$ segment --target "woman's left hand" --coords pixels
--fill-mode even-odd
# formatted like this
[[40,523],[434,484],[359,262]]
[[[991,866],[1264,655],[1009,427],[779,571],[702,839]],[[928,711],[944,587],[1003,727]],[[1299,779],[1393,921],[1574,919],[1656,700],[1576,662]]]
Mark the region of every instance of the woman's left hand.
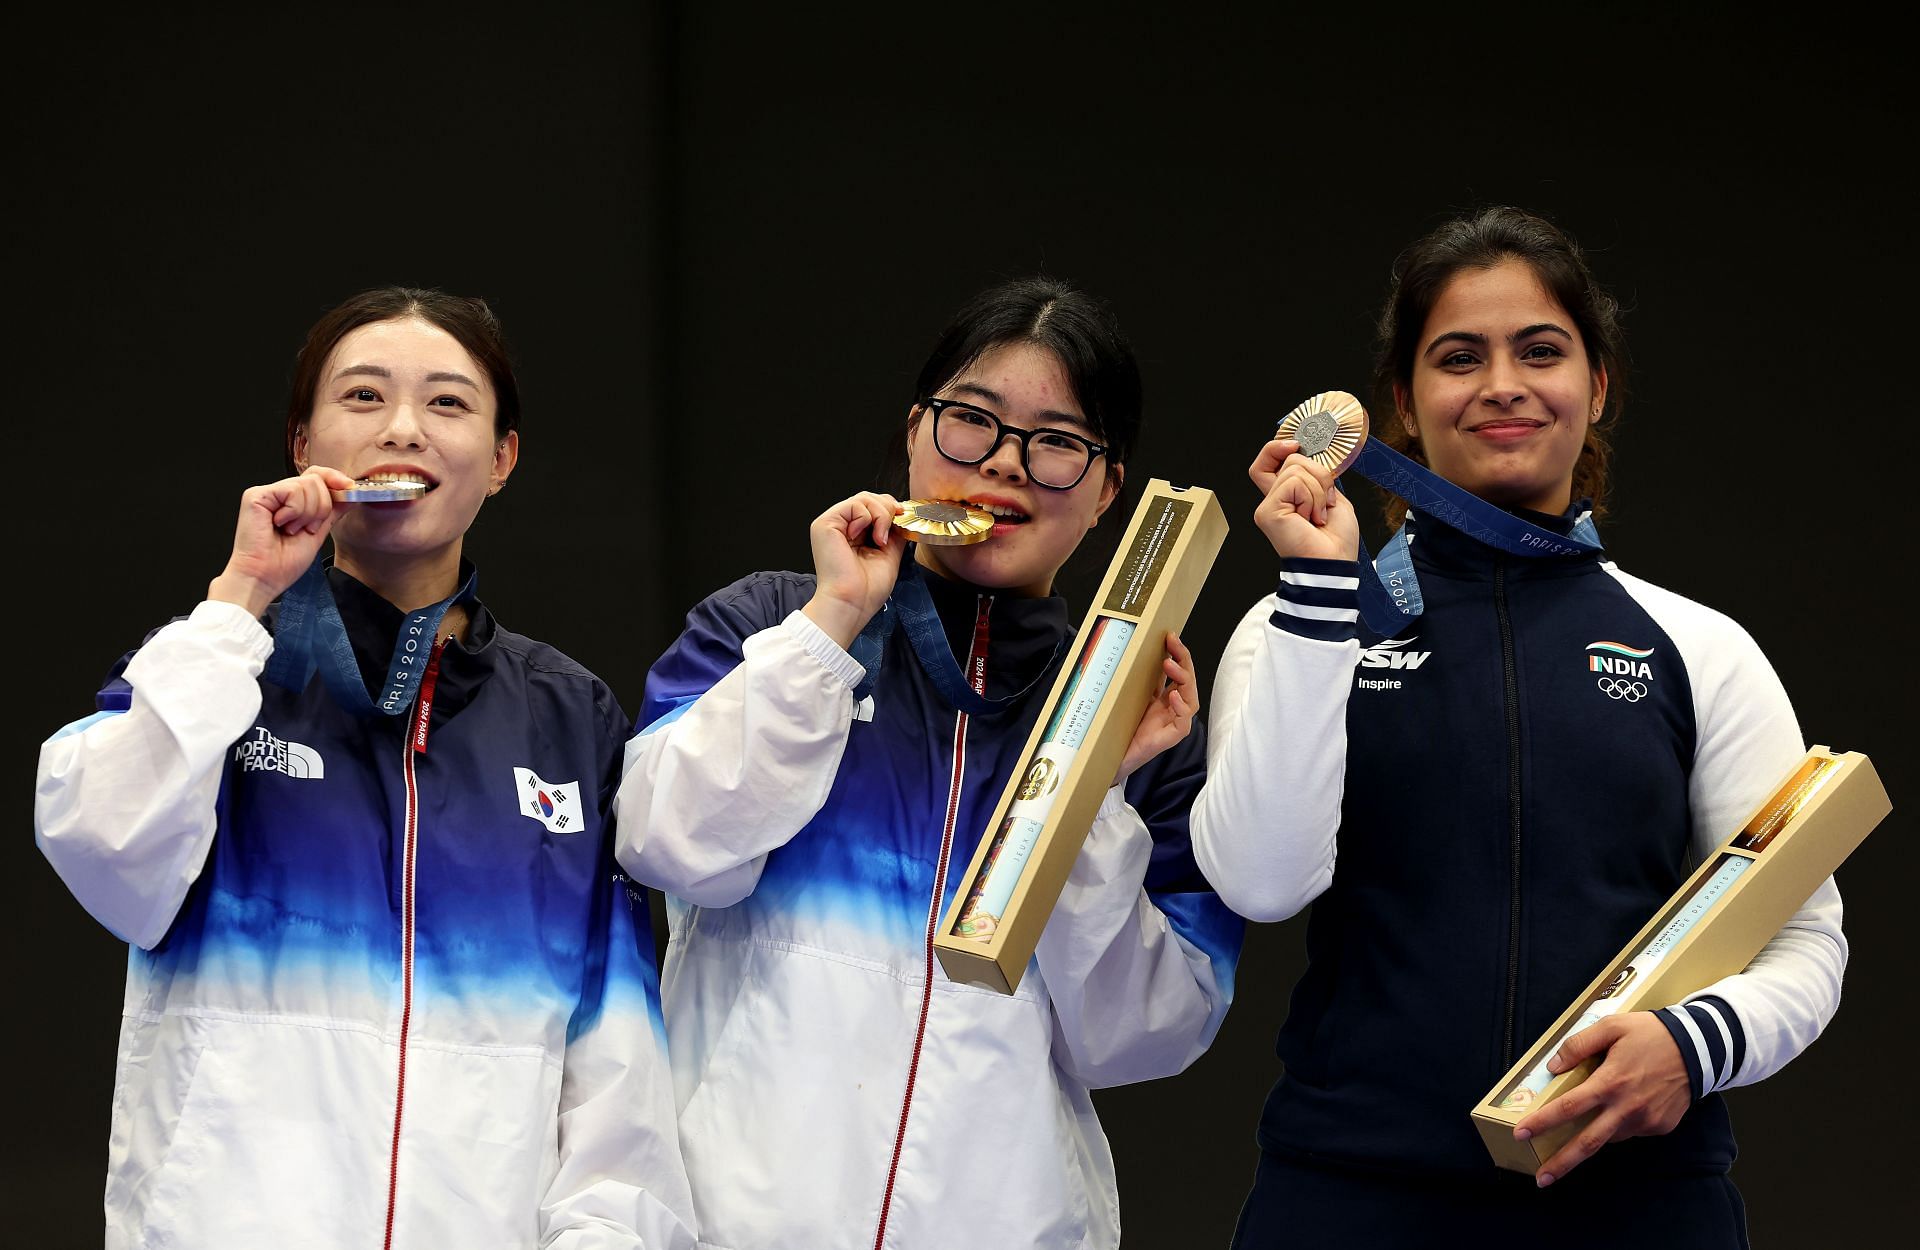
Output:
[[1520,1141],[1596,1111],[1598,1115],[1540,1167],[1535,1177],[1540,1187],[1548,1186],[1610,1142],[1638,1136],[1664,1135],[1674,1129],[1692,1102],[1692,1086],[1681,1053],[1665,1025],[1652,1012],[1639,1011],[1608,1017],[1568,1038],[1548,1063],[1549,1070],[1558,1075],[1597,1055],[1602,1060],[1585,1082],[1519,1121],[1514,1136]]
[[1113,784],[1123,784],[1134,771],[1160,753],[1188,736],[1199,705],[1198,684],[1190,653],[1175,633],[1166,635],[1167,656],[1163,660],[1163,670],[1167,683],[1145,713],[1128,747]]

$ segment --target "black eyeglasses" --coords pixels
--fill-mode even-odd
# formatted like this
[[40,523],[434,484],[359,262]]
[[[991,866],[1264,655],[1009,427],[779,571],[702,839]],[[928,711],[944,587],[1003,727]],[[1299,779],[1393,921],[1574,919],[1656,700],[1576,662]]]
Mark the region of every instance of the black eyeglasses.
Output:
[[1057,490],[1073,489],[1084,477],[1096,458],[1106,454],[1108,448],[1070,431],[1047,427],[1028,430],[1008,425],[991,411],[956,400],[929,398],[921,401],[932,413],[934,447],[948,459],[963,464],[980,464],[992,456],[1008,435],[1020,442],[1022,464],[1030,481],[1039,486]]

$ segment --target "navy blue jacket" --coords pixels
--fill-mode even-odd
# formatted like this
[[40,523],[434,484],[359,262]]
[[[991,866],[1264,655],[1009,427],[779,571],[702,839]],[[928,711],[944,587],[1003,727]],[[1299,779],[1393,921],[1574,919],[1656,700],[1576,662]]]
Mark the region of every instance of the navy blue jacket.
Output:
[[[646,906],[613,862],[611,809],[628,729],[607,686],[556,650],[507,631],[473,603],[468,640],[441,648],[429,708],[423,691],[402,716],[378,717],[344,708],[316,675],[298,692],[258,679],[271,645],[261,626],[232,604],[208,603],[158,632],[113,670],[94,716],[59,733],[43,747],[36,816],[41,845],[79,900],[131,945],[107,1193],[110,1243],[142,1244],[159,1235],[198,1245],[268,1245],[291,1234],[335,1244],[535,1245],[589,1228],[653,1245],[691,1245],[693,1214],[677,1143]],[[381,681],[402,615],[367,588],[336,571],[329,580],[362,672]]]
[[[1724,617],[1622,573],[1596,556],[1518,559],[1415,515],[1411,547],[1426,614],[1398,638],[1358,637],[1351,562],[1284,561],[1281,591],[1248,614],[1222,666],[1214,732],[1245,736],[1233,761],[1218,756],[1195,817],[1196,848],[1232,873],[1240,845],[1297,826],[1305,848],[1290,903],[1270,910],[1285,915],[1311,897],[1308,970],[1296,988],[1277,1049],[1286,1067],[1262,1114],[1258,1139],[1267,1150],[1306,1159],[1409,1172],[1488,1172],[1492,1166],[1468,1113],[1691,873],[1698,856],[1724,839],[1803,754],[1790,706],[1751,639]],[[1702,1096],[1671,1134],[1610,1144],[1584,1170],[1725,1172],[1735,1153],[1726,1107],[1714,1089],[1772,1071],[1811,1036],[1837,999],[1838,962],[1787,976],[1812,1022],[1803,1039],[1780,1038],[1768,996],[1719,985],[1699,1001],[1728,1022],[1703,1057],[1682,1045]],[[1292,772],[1285,743],[1344,739],[1344,767],[1325,777]],[[1843,961],[1834,895],[1830,931],[1807,939]],[[1764,1019],[1763,1056],[1749,1055],[1755,1015]]]

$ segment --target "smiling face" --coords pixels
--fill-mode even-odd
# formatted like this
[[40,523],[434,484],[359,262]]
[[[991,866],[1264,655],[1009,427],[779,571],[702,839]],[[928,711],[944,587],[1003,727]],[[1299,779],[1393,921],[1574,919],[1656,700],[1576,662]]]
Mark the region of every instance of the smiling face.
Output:
[[360,326],[341,338],[320,372],[311,415],[293,443],[296,468],[326,465],[355,478],[400,478],[427,482],[429,493],[415,502],[356,505],[346,510],[333,529],[337,560],[351,571],[355,562],[457,568],[462,539],[484,500],[504,483],[517,460],[517,433],[495,437],[496,398],[487,374],[447,331],[417,318],[398,318]]
[[[1044,489],[1028,480],[1018,438],[1006,437],[984,462],[970,466],[953,462],[935,449],[933,414],[918,406],[911,412],[908,448],[910,491],[914,497],[972,502],[997,514],[993,535],[987,541],[964,547],[917,546],[916,559],[943,576],[1031,597],[1050,593],[1055,575],[1119,491],[1121,470],[1098,458],[1078,484],[1067,490]],[[932,396],[976,405],[997,415],[1006,425],[1029,430],[1043,426],[1073,432],[1098,443],[1099,434],[1087,420],[1057,356],[1032,344],[1018,343],[990,349]]]
[[1451,279],[1434,304],[1422,332],[1409,391],[1396,387],[1403,422],[1409,422],[1430,467],[1441,476],[1496,505],[1558,515],[1571,503],[1572,477],[1590,422],[1605,403],[1606,371],[1588,357],[1574,320],[1523,261],[1507,260],[1490,268],[1465,269]]

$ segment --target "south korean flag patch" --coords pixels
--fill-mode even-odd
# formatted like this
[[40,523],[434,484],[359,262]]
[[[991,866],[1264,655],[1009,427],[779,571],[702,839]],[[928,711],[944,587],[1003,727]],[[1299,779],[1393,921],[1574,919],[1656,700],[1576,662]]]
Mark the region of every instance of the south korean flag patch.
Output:
[[562,834],[577,833],[585,826],[576,782],[552,783],[545,781],[530,769],[516,766],[513,771],[520,812],[544,825],[551,833]]

